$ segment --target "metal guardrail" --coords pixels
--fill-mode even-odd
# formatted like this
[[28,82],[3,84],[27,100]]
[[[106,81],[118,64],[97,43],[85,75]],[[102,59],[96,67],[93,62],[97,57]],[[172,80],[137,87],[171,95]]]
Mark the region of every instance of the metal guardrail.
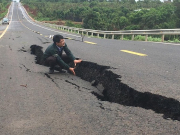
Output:
[[[145,30],[131,30],[115,31],[107,31],[97,30],[87,29],[72,27],[62,25],[48,24],[50,23],[39,22],[33,19],[32,19],[34,22],[39,23],[48,27],[56,28],[57,29],[64,30],[69,32],[73,32],[73,31],[77,33],[77,34],[81,34],[81,35],[82,37],[84,33],[85,33],[88,37],[90,32],[91,33],[90,36],[94,36],[96,34],[97,37],[100,37],[100,35],[103,35],[104,40],[107,36],[109,36],[110,35],[113,40],[115,35],[119,35],[122,37],[119,39],[123,40],[123,36],[126,35],[130,35],[132,36],[132,40],[134,40],[134,35],[145,35],[145,41],[147,41],[148,37],[148,35],[161,35],[161,39],[163,39],[160,41],[164,42],[164,36],[167,35],[180,35],[180,28],[178,29],[161,29]],[[24,9],[26,12],[28,14],[25,8]]]
[[[180,28],[178,29],[161,29],[145,30],[131,30],[115,31],[107,31],[97,30],[87,29],[72,27],[62,25],[58,25],[52,24],[41,22],[34,20],[33,21],[40,24],[41,24],[45,26],[50,27],[57,29],[64,30],[70,32],[76,32],[77,34],[81,34],[81,35],[85,33],[86,36],[94,36],[96,34],[97,37],[100,37],[100,35],[103,35],[104,40],[109,34],[113,40],[115,35],[119,35],[122,37],[119,39],[123,40],[123,36],[126,35],[130,35],[132,36],[132,40],[134,40],[134,35],[145,35],[145,41],[147,41],[148,37],[148,35],[161,35],[162,40],[160,41],[164,42],[164,36],[167,35],[180,35]],[[91,33],[90,35],[88,34]]]
[[148,35],[161,35],[162,40],[160,41],[164,42],[164,36],[167,35],[180,35],[180,29],[161,29],[145,30],[131,30],[115,31],[105,31],[97,30],[87,29],[71,27],[62,25],[49,24],[47,23],[37,22],[40,23],[48,27],[57,28],[55,29],[65,30],[69,32],[77,32],[75,33],[80,34],[84,33],[88,36],[94,36],[96,34],[97,37],[100,37],[100,35],[103,35],[104,40],[109,34],[113,40],[115,35],[119,35],[122,37],[119,39],[123,40],[123,36],[126,35],[130,35],[132,36],[132,40],[134,40],[134,35],[145,35],[145,41],[147,41],[148,37]]

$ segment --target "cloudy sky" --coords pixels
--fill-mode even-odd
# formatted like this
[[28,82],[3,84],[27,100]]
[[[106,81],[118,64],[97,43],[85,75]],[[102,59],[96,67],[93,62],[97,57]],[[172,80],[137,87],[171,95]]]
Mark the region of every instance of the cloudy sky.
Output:
[[[162,2],[164,2],[164,0],[159,0]],[[19,2],[19,0],[15,0],[18,2]],[[137,1],[139,0],[135,0]]]

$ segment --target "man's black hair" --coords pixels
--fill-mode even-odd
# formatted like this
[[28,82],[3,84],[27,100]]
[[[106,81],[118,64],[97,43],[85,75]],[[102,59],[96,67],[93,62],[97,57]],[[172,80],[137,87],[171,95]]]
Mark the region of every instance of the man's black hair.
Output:
[[61,39],[63,39],[65,38],[61,35],[54,35],[53,37],[53,41],[56,45],[56,42],[60,42]]

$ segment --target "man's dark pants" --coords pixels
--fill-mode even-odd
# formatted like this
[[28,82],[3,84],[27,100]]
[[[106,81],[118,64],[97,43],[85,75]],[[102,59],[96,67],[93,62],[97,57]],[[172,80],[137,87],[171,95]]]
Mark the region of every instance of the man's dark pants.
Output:
[[[50,67],[51,70],[57,69],[55,67],[58,65],[59,65],[61,69],[65,67],[62,67],[62,66],[58,64],[57,60],[57,58],[53,56],[48,57],[45,61],[44,64],[44,65]],[[74,61],[71,60],[70,59],[66,54],[62,54],[61,58],[66,64],[70,64],[69,63]]]

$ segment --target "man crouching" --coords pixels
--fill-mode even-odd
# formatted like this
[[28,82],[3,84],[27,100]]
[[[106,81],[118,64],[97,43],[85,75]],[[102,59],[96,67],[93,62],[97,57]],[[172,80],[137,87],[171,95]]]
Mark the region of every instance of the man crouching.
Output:
[[[66,42],[65,44],[64,37],[61,35],[54,35],[53,37],[53,41],[54,43],[47,47],[47,49],[45,51],[43,56],[45,63],[44,63],[45,65],[50,67],[49,72],[51,74],[53,74],[55,69],[57,70],[57,64],[60,67],[58,67],[60,72],[64,72],[61,70],[64,69],[69,70],[72,74],[76,75],[75,74],[74,68],[75,67],[77,63],[81,63],[82,60],[76,60],[76,59],[68,48]],[[74,67],[72,67],[71,67],[66,63],[71,63],[69,62],[74,62],[74,63]],[[63,52],[64,50],[66,54],[62,54]]]

